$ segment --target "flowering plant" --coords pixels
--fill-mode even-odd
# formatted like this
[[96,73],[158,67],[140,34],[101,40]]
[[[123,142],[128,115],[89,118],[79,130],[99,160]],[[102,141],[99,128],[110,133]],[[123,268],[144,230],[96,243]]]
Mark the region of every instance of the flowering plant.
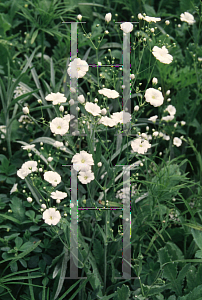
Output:
[[[137,296],[141,299],[162,293],[163,289],[157,279],[165,278],[168,282],[162,286],[171,293],[163,298],[168,300],[174,290],[180,298],[183,292],[175,284],[185,279],[184,271],[188,273],[189,266],[176,265],[184,259],[179,245],[174,243],[177,228],[200,246],[195,228],[200,225],[186,224],[189,218],[194,222],[194,214],[188,202],[200,198],[200,184],[190,180],[185,172],[188,160],[183,156],[190,146],[198,156],[189,135],[189,121],[200,133],[200,126],[188,118],[188,110],[192,117],[196,115],[195,107],[190,98],[197,91],[197,100],[200,96],[200,70],[196,82],[194,78],[201,59],[195,61],[195,68],[179,70],[184,65],[180,45],[182,33],[197,25],[198,19],[188,13],[178,13],[178,20],[182,22],[182,30],[176,25],[176,38],[170,29],[174,17],[165,20],[152,10],[144,5],[146,13],[137,13],[127,22],[121,21],[112,10],[103,16],[90,8],[88,17],[91,22],[91,32],[87,33],[86,16],[80,14],[75,16],[76,24],[71,24],[68,58],[65,64],[43,54],[49,43],[42,34],[42,53],[35,45],[39,29],[33,30],[30,43],[36,49],[27,59],[21,75],[5,89],[0,79],[3,111],[0,121],[5,120],[7,124],[0,127],[2,142],[6,139],[9,159],[0,153],[0,180],[11,185],[8,199],[0,194],[0,206],[2,200],[9,208],[1,218],[15,223],[18,228],[3,224],[1,228],[11,230],[9,240],[5,235],[1,249],[3,260],[13,260],[9,266],[14,274],[21,268],[39,268],[39,276],[43,277],[40,299],[49,299],[49,294],[45,292],[47,285],[53,300],[70,298],[74,283],[66,290],[65,280],[78,279],[76,274],[85,279],[76,291],[79,298],[104,299],[126,299]],[[65,47],[61,35],[52,52],[62,57]],[[122,284],[118,290],[115,284],[121,275],[131,288]],[[27,288],[26,293],[34,299],[30,279]],[[28,73],[29,85],[22,82],[24,72]],[[11,133],[16,127],[18,131],[14,138]],[[164,275],[158,275],[157,271],[164,268]],[[131,276],[138,280],[132,287]],[[89,289],[89,297],[84,291],[85,287]],[[184,225],[194,230],[187,232]],[[171,267],[169,261],[176,261]],[[68,28],[68,22],[62,24]],[[78,53],[75,47],[78,41]],[[12,97],[16,85],[15,96]],[[37,11],[43,11],[41,6]]]

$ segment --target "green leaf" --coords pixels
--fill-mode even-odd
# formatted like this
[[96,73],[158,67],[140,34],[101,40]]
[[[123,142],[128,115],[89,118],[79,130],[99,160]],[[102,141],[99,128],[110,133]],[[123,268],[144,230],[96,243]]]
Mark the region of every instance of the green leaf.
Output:
[[195,242],[200,249],[201,251],[202,249],[202,232],[198,230],[192,228],[191,231],[192,234]]
[[0,34],[3,35],[10,29],[12,25],[9,23],[8,18],[8,14],[0,13]]
[[29,228],[29,230],[32,232],[37,231],[41,228],[38,226],[34,225]]
[[68,250],[65,246],[64,248],[64,256],[62,261],[62,265],[60,274],[60,278],[59,280],[57,289],[55,294],[54,299],[55,300],[57,299],[60,293],[63,286],[63,284],[64,282],[67,269],[67,263],[69,259],[69,255]]
[[156,13],[153,7],[154,6],[147,5],[149,4],[144,4],[144,8],[147,15],[152,17],[156,17]]
[[190,292],[188,292],[190,293],[186,295],[178,298],[178,300],[202,300],[202,296],[201,292],[202,288],[202,285],[199,285]]
[[10,266],[11,272],[13,273],[18,271],[18,267],[17,262],[15,262],[15,261],[11,263]]
[[195,254],[195,258],[202,258],[202,250],[197,250]]
[[35,216],[35,212],[33,210],[29,210],[27,211],[26,211],[25,215],[27,216],[32,220],[34,220]]
[[115,291],[115,295],[114,300],[128,300],[130,295],[130,292],[129,287],[123,284],[121,288],[118,287],[116,293]]
[[27,242],[23,244],[19,249],[19,251],[26,251],[31,247],[33,246],[33,243],[31,242]]
[[19,237],[16,237],[15,242],[17,248],[19,249],[23,243],[23,239]]
[[12,200],[11,199],[11,204],[8,205],[10,206],[12,211],[12,215],[21,222],[23,222],[25,219],[25,207],[23,205],[22,200],[15,196],[14,196]]
[[1,175],[0,173],[0,183],[2,180],[2,182],[8,177],[5,175]]
[[159,257],[159,259],[161,266],[163,269],[163,277],[171,281],[174,281],[176,279],[177,275],[177,269],[176,264],[173,263],[170,256],[169,257],[168,251],[164,248],[159,249],[158,253]]
[[30,43],[33,44],[35,40],[38,35],[38,30],[39,29],[35,30],[32,36],[31,41]]
[[2,217],[9,220],[14,222],[15,223],[20,224],[22,223],[18,220],[10,216],[4,214],[0,214],[0,217]]

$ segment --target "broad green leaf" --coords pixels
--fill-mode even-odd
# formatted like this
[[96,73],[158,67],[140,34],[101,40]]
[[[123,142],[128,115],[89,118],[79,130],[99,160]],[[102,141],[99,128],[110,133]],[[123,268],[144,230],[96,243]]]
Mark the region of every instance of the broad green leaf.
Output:
[[17,219],[21,222],[23,222],[25,219],[25,207],[23,205],[22,200],[15,196],[14,196],[11,201],[11,204],[9,204],[10,208],[11,208],[13,217]]
[[20,248],[23,243],[23,239],[19,237],[16,237],[15,241],[16,247],[18,250]]
[[128,300],[130,295],[130,292],[129,287],[123,284],[121,288],[118,287],[116,293],[115,291],[115,295],[114,300]]

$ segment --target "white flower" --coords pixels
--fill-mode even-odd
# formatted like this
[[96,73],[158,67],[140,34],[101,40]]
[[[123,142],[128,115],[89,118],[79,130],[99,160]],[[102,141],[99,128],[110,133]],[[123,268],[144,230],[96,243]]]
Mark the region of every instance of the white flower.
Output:
[[98,162],[97,165],[99,167],[103,166],[102,165],[102,162]]
[[29,169],[22,169],[22,168],[17,171],[17,176],[21,178],[21,179],[25,179],[26,176],[31,173]]
[[170,23],[169,19],[168,21],[167,19],[165,22],[166,25],[169,25]]
[[157,23],[155,22],[161,21],[161,18],[151,17],[147,16],[146,15],[143,19],[148,22],[152,22]]
[[80,172],[78,177],[79,181],[83,184],[86,184],[92,181],[93,179],[94,181],[94,174],[95,173],[91,172],[91,170],[88,170],[84,172]]
[[198,61],[201,62],[202,61],[202,57],[198,57]]
[[86,102],[85,107],[86,111],[87,111],[93,115],[93,116],[97,116],[101,113],[101,109],[100,108],[96,103]]
[[106,115],[107,111],[106,108],[103,108],[101,111],[102,116],[103,115]]
[[47,161],[50,162],[53,160],[53,157],[48,157]]
[[33,172],[37,171],[37,162],[35,161],[28,161],[24,163],[21,167],[22,169],[26,169],[30,170],[30,173]]
[[98,62],[98,66],[101,66],[102,64],[102,62]]
[[158,80],[155,76],[152,80],[153,85],[156,85],[158,82]]
[[58,148],[59,148],[64,146],[63,142],[55,141],[53,145]]
[[180,15],[180,20],[186,22],[190,25],[193,25],[196,21],[194,19],[193,15],[188,12],[185,12]]
[[132,80],[135,79],[135,75],[133,74],[131,74],[130,77]]
[[24,149],[22,150],[30,150],[34,148],[36,146],[33,144],[32,145],[20,146]]
[[61,200],[67,197],[67,193],[56,190],[56,191],[51,193],[51,198],[57,200],[57,199]]
[[56,105],[61,103],[65,103],[67,100],[67,98],[63,96],[65,95],[58,92],[56,93],[52,93],[51,91],[51,94],[49,94],[44,98],[48,101],[53,101],[53,105]]
[[173,139],[173,144],[178,147],[180,147],[182,143],[182,140],[180,138],[176,137]]
[[69,123],[70,121],[71,120],[76,116],[68,114],[66,115],[62,118],[64,121]]
[[125,22],[121,24],[120,25],[121,31],[122,29],[124,33],[128,33],[132,31],[133,29],[133,24],[129,22]]
[[105,20],[107,23],[111,21],[112,15],[111,13],[107,13],[105,16]]
[[159,133],[158,131],[154,131],[152,135],[155,137],[156,137],[160,134]]
[[119,112],[117,112],[112,114],[111,118],[118,124],[118,123],[122,124],[126,124],[126,123],[130,122],[131,117],[130,113],[123,111]]
[[35,161],[28,161],[26,162],[25,162],[17,172],[17,175],[22,179],[23,179],[29,174],[33,172],[37,171],[37,162]]
[[55,208],[48,208],[50,209],[46,209],[43,213],[43,218],[46,224],[47,223],[49,225],[54,225],[58,224],[61,218],[60,212],[58,210],[57,212]]
[[185,121],[181,121],[181,126],[183,126],[187,123]]
[[50,185],[51,183],[53,187],[57,186],[61,181],[61,176],[56,172],[50,171],[48,171],[44,173],[44,180],[50,183]]
[[167,90],[166,93],[167,96],[170,95],[170,90]]
[[119,97],[119,93],[117,91],[105,88],[104,88],[100,90],[98,90],[99,94],[102,94],[108,98],[110,98],[114,99]]
[[138,19],[140,20],[144,18],[144,17],[140,12],[138,15]]
[[171,115],[175,115],[176,113],[176,108],[172,105],[168,105],[168,107],[164,110],[166,111]]
[[148,133],[143,133],[141,134],[142,138],[144,138],[146,140],[151,140],[152,138],[152,136],[147,134]]
[[172,55],[169,54],[168,51],[164,45],[162,48],[160,48],[156,46],[154,46],[152,50],[152,53],[156,58],[158,60],[162,63],[166,64],[170,64],[171,63],[173,59]]
[[162,117],[162,119],[160,120],[168,122],[173,120],[174,119],[174,115],[169,115],[171,116],[166,116]]
[[29,108],[27,107],[23,107],[23,109],[22,109],[24,114],[29,114]]
[[109,31],[107,30],[105,30],[105,34],[109,34]]
[[77,99],[78,99],[78,100],[82,105],[85,101],[85,99],[83,95],[79,95]]
[[170,141],[170,136],[169,136],[165,134],[163,134],[163,139],[168,141],[169,139]]
[[82,19],[82,15],[80,13],[78,16],[77,14],[77,18],[80,22]]
[[105,117],[101,117],[100,121],[99,119],[99,123],[100,123],[106,126],[112,127],[117,125],[117,122],[111,118],[110,118],[106,116]]
[[10,195],[11,194],[17,191],[17,185],[19,184],[15,183],[10,191]]
[[134,108],[134,111],[139,111],[139,106],[137,104]]
[[150,28],[150,30],[153,34],[155,30],[155,28]]
[[155,123],[158,117],[157,115],[151,117],[147,120],[154,122]]
[[69,128],[69,122],[68,122],[62,118],[57,117],[53,119],[50,123],[50,129],[52,133],[59,134],[62,136],[68,132]]
[[46,204],[42,204],[41,207],[42,209],[46,209]]
[[79,152],[81,153],[76,153],[73,157],[71,161],[72,163],[73,161],[73,168],[78,171],[84,171],[89,170],[91,165],[94,165],[94,163],[93,159],[92,154],[87,153],[87,152],[83,150]]
[[150,88],[146,90],[145,95],[146,102],[148,102],[155,107],[161,106],[163,104],[164,98],[161,91],[158,90],[153,88]]
[[80,78],[84,77],[86,73],[89,69],[89,67],[86,61],[79,58],[75,58],[71,63],[70,61],[69,67],[67,71],[70,77],[73,78]]
[[142,140],[142,138],[139,138],[135,139],[135,140],[131,142],[131,146],[134,152],[136,152],[140,154],[142,154],[146,153],[149,148],[151,148],[151,144],[149,144],[149,142],[145,140]]
[[31,197],[28,197],[27,200],[30,204],[33,200]]

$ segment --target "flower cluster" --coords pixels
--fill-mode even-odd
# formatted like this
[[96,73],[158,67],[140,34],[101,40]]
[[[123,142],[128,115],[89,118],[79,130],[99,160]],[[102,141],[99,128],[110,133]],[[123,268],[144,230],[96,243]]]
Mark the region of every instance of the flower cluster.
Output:
[[91,166],[95,165],[94,164],[94,161],[92,155],[83,150],[79,153],[75,154],[72,159],[71,162],[73,162],[73,168],[77,171],[79,171],[79,174],[78,179],[79,179],[81,183],[86,184],[94,180],[94,174],[95,173],[91,172]]

